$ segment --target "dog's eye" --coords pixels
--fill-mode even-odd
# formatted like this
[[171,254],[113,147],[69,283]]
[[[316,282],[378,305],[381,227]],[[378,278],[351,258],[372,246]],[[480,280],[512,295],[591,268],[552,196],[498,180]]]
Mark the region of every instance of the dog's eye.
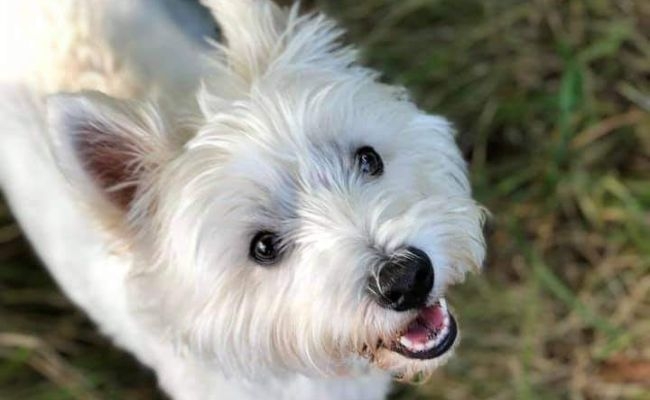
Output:
[[358,149],[355,156],[357,165],[360,171],[364,174],[374,176],[378,176],[382,174],[384,168],[382,160],[378,153],[370,146],[365,146]]
[[277,235],[271,232],[265,231],[260,231],[253,238],[250,245],[250,257],[259,264],[268,265],[275,263],[279,258],[279,241]]

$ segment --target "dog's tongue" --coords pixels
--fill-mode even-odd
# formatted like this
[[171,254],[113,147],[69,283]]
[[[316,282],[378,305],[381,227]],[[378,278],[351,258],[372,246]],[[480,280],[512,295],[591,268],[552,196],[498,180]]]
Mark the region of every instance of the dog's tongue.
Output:
[[430,307],[424,308],[420,313],[417,319],[421,319],[426,325],[429,329],[434,330],[439,330],[443,328],[444,324],[445,316],[446,312],[439,303],[437,303]]
[[426,343],[434,333],[441,330],[444,326],[445,315],[445,311],[438,302],[435,305],[422,309],[415,320],[409,325],[406,331],[402,336],[404,337],[413,343]]

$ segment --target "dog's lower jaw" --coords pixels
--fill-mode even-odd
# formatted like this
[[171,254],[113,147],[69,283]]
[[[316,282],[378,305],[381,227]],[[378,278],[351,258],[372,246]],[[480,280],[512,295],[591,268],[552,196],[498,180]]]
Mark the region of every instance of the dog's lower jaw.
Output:
[[373,364],[382,370],[389,371],[395,380],[408,381],[424,380],[433,374],[436,369],[443,365],[453,356],[455,348],[460,340],[458,336],[453,347],[443,354],[434,358],[422,360],[407,357],[397,352],[384,347],[377,350],[373,356]]
[[426,379],[436,369],[447,362],[453,354],[454,349],[458,345],[460,337],[457,324],[444,298],[440,298],[434,303],[420,309],[414,317],[410,318],[400,331],[381,340],[370,355],[371,362],[379,368],[390,372],[396,379],[405,381]]

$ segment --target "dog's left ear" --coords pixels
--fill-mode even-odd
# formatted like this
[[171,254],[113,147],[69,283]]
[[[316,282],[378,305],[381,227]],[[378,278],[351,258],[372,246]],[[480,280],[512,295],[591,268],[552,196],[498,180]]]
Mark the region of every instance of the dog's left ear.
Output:
[[247,83],[262,74],[274,56],[274,48],[278,47],[282,33],[286,28],[290,13],[269,0],[202,0],[203,4],[211,11],[216,20],[225,39],[229,64],[241,79]]
[[165,138],[165,125],[154,105],[138,102],[115,99],[97,92],[86,92],[81,94],[60,94],[49,97],[47,103],[48,119],[53,153],[64,173],[75,188],[94,206],[109,206],[121,212],[127,212],[153,172],[158,168],[169,153]]
[[274,66],[279,68],[309,65],[318,65],[322,68],[345,68],[356,60],[356,52],[352,48],[341,45],[340,40],[343,32],[334,21],[321,14],[299,15],[299,1],[293,7],[285,8],[279,6],[270,0],[200,0],[211,11],[221,30],[225,39],[225,53],[230,68],[245,84],[249,84]]

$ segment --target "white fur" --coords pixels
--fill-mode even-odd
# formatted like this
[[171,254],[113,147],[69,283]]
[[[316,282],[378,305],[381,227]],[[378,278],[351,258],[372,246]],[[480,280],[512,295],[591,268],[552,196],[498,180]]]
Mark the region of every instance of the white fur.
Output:
[[[417,362],[377,346],[379,340],[394,336],[416,313],[388,311],[374,304],[364,290],[368,277],[375,273],[379,259],[412,245],[426,251],[435,268],[435,285],[430,296],[432,302],[469,271],[479,269],[484,257],[481,208],[472,200],[465,169],[450,126],[444,119],[424,114],[405,97],[403,89],[377,83],[375,72],[355,65],[355,51],[339,44],[340,29],[322,14],[300,16],[296,7],[284,10],[265,0],[206,0],[228,42],[211,48],[175,26],[161,5],[180,3],[145,0],[49,0],[0,0],[0,51],[8,62],[0,63],[0,183],[16,215],[39,255],[70,298],[87,312],[105,333],[156,371],[161,386],[175,399],[279,398],[288,399],[383,399],[391,374],[405,377],[429,373],[449,357]],[[129,180],[104,188],[89,171],[80,147],[129,142],[116,157],[129,158]],[[251,235],[264,228],[280,232],[287,247],[280,264],[260,268],[247,257]],[[354,172],[354,150],[369,144],[384,158],[385,175],[371,181]],[[131,187],[136,195],[126,207],[116,203],[111,196]],[[89,92],[44,98],[53,92],[100,91],[112,97]],[[89,143],[84,136],[86,127],[97,133]]]

